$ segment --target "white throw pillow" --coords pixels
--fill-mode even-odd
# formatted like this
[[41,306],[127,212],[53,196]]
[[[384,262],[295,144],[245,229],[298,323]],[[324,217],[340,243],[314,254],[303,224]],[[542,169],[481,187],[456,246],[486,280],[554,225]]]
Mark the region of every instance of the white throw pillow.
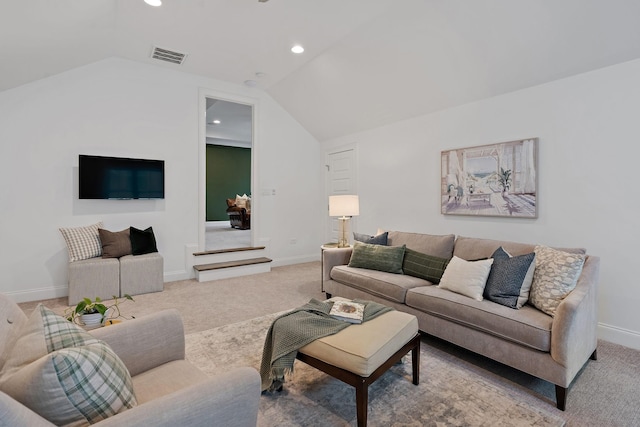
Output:
[[444,289],[470,297],[478,301],[482,301],[484,289],[494,260],[491,258],[486,260],[474,261],[466,261],[454,255],[446,268],[439,283],[438,287]]

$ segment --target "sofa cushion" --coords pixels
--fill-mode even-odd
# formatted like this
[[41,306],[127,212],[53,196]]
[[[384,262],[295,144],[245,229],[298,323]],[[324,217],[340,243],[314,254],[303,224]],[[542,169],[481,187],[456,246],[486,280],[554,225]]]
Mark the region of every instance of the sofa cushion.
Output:
[[561,301],[575,288],[587,255],[566,252],[543,246],[538,246],[535,248],[536,260],[536,266],[530,296],[530,302],[537,308],[552,316],[554,316],[556,310]]
[[375,236],[371,236],[364,234],[353,232],[354,240],[364,243],[382,245],[387,245],[388,239],[388,232],[384,232],[376,235]]
[[397,246],[406,245],[406,247],[422,253],[442,258],[450,259],[452,257],[455,239],[455,235],[433,235],[416,233],[412,233],[396,231],[389,231],[388,238],[388,245],[393,246]]
[[[523,304],[518,307],[518,303],[521,295],[521,290],[526,287],[526,293],[528,296],[533,278],[535,253],[531,253],[512,257],[500,247],[494,252],[493,256],[494,262],[488,277],[484,292],[484,298],[502,305],[512,308],[520,308]],[[527,286],[524,285],[528,278]]]
[[404,258],[405,246],[390,247],[386,246],[355,242],[349,263],[350,267],[371,269],[398,274],[403,274],[402,267],[402,263]]
[[374,295],[404,304],[407,289],[429,285],[432,283],[416,277],[405,275],[401,275],[373,270],[360,268],[355,268],[344,265],[334,267],[331,271],[331,279],[354,288],[363,290]]
[[[466,260],[474,260],[488,258],[501,246],[512,256],[521,255],[534,252],[536,245],[506,241],[475,238],[459,236],[456,240],[453,254]],[[586,254],[585,248],[558,248],[562,251],[580,254]]]
[[438,286],[438,287],[473,298],[478,301],[482,301],[483,297],[483,292],[494,260],[490,259],[475,261],[467,261],[454,256],[447,266]]
[[54,424],[79,426],[94,423],[136,405],[131,378],[124,364],[107,344],[95,338],[74,324],[57,315],[40,304],[28,319],[0,374],[0,389]]
[[409,275],[427,280],[432,283],[438,284],[449,262],[449,259],[437,257],[426,254],[407,248],[405,254],[402,267],[404,274]]
[[99,222],[90,226],[70,228],[61,228],[59,229],[66,243],[69,255],[69,262],[72,262],[101,256],[102,252],[102,248],[99,236],[99,229],[103,227],[103,223]]
[[544,352],[550,352],[552,317],[526,304],[521,310],[514,310],[487,300],[479,301],[449,291],[435,286],[415,287],[406,292],[406,305],[427,313],[501,338],[522,345]]
[[102,258],[119,258],[125,255],[128,255],[132,253],[132,249],[130,237],[130,229],[128,228],[118,232],[113,232],[101,228],[98,230],[102,248]]

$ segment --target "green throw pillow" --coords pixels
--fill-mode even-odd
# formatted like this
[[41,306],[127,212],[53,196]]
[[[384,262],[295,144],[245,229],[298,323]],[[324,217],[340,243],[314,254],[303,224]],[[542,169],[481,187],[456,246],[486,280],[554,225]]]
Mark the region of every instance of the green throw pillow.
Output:
[[405,252],[405,245],[401,246],[387,246],[361,243],[356,241],[352,253],[348,266],[352,267],[363,268],[399,274],[403,274],[402,264]]
[[402,268],[405,274],[424,279],[434,284],[438,284],[450,260],[426,254],[407,248],[405,254]]

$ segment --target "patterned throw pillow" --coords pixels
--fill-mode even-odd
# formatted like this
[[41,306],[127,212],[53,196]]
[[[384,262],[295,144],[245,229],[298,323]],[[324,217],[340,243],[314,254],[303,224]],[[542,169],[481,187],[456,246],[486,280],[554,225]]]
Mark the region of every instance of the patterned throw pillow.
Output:
[[429,281],[434,284],[438,284],[449,262],[448,259],[436,257],[406,248],[402,267],[404,274],[424,279]]
[[99,236],[99,229],[103,227],[103,223],[99,222],[89,226],[73,228],[61,228],[59,229],[63,236],[66,243],[69,255],[69,261],[71,262],[102,256],[102,248]]
[[393,247],[355,242],[351,257],[348,266],[351,267],[362,268],[381,271],[398,274],[403,274],[402,266],[405,250],[405,245]]
[[483,293],[494,259],[474,261],[466,261],[454,255],[446,268],[438,286],[440,288],[464,295],[479,301],[483,301]]
[[364,234],[353,232],[354,240],[364,243],[382,245],[387,245],[388,237],[388,232],[384,232],[376,235],[375,236],[371,236]]
[[0,389],[54,424],[80,426],[89,425],[137,405],[129,372],[123,363],[108,345],[40,304],[34,311],[23,328],[21,336],[14,345],[0,374]]
[[484,292],[484,298],[502,305],[512,308],[521,308],[522,305],[518,306],[522,292],[528,279],[526,293],[528,297],[535,267],[535,253],[531,253],[523,255],[512,257],[501,247],[496,250],[492,256],[494,260],[486,285]]
[[585,254],[568,253],[544,246],[536,246],[534,251],[536,255],[536,266],[529,300],[535,307],[553,317],[557,308],[561,302],[576,286],[586,258]]

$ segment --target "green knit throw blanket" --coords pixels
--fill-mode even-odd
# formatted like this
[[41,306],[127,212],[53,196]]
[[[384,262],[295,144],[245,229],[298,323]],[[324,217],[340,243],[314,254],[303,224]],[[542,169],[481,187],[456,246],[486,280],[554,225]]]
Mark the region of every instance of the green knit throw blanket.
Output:
[[[284,375],[292,372],[298,349],[320,338],[334,334],[348,327],[351,323],[335,319],[329,315],[334,302],[311,299],[308,303],[275,319],[268,331],[265,340],[260,371],[262,386],[262,391],[273,391],[279,389],[284,382]],[[363,317],[363,323],[393,309],[378,303],[370,301],[354,300],[365,305]]]

